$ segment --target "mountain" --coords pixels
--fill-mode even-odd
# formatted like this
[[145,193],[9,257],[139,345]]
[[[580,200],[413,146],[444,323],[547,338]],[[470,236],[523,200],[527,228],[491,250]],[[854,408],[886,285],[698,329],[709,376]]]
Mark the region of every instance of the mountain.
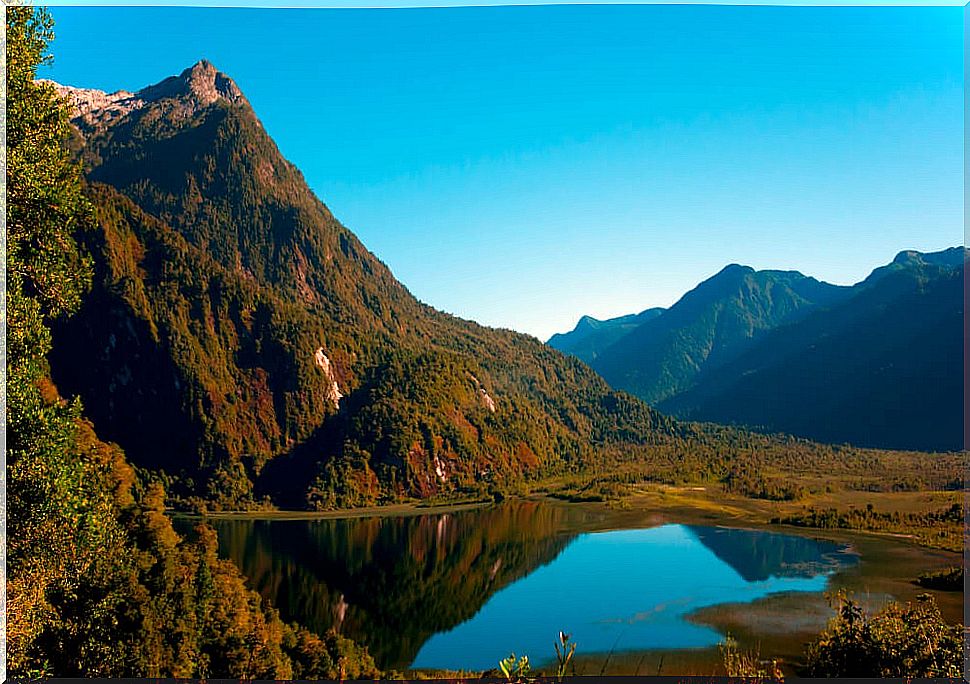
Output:
[[613,387],[627,391],[654,405],[691,387],[701,375],[737,356],[754,339],[776,326],[798,320],[816,307],[830,304],[846,296],[849,289],[824,283],[796,272],[772,271],[756,271],[749,267],[732,264],[697,286],[666,311],[636,327],[600,352],[591,364]]
[[936,253],[901,252],[890,265],[876,269],[868,278],[853,288],[850,297],[814,312],[798,322],[777,328],[752,343],[744,353],[703,377],[696,386],[659,404],[663,410],[694,419],[759,426],[824,441],[885,448],[932,450],[959,450],[964,448],[963,358],[964,330],[964,274],[967,249],[953,248]]
[[50,362],[53,379],[64,396],[80,396],[99,433],[123,447],[134,465],[155,471],[178,497],[220,507],[254,507],[266,497],[287,506],[331,507],[514,485],[519,479],[578,467],[604,448],[631,451],[679,430],[677,424],[609,386],[585,365],[525,335],[488,328],[441,313],[415,299],[308,188],[300,172],[284,159],[235,83],[204,60],[179,75],[133,93],[107,93],[57,86],[74,107],[75,149],[84,161],[90,196],[98,211],[98,229],[78,236],[94,257],[94,286],[77,315],[56,325]]
[[599,320],[589,316],[583,316],[571,332],[554,334],[547,342],[549,346],[577,357],[588,364],[595,360],[603,350],[640,325],[659,316],[665,309],[658,307],[645,310],[638,314],[632,314],[605,320]]

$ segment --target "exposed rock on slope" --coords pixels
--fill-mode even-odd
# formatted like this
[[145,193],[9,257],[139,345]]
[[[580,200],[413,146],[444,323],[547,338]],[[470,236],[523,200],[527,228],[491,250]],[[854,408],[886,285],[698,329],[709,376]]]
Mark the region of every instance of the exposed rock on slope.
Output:
[[108,93],[99,90],[62,85],[48,80],[41,81],[51,84],[76,112],[73,123],[82,130],[91,130],[113,125],[132,112],[163,100],[171,100],[180,103],[182,114],[186,116],[220,100],[235,104],[247,102],[242,93],[233,81],[216,70],[212,64],[203,60],[179,75],[170,77],[157,84],[142,89],[134,93],[124,90]]

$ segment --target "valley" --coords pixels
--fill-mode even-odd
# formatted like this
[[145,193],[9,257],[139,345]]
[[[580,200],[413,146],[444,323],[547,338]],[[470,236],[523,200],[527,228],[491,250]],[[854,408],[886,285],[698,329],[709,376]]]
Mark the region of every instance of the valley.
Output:
[[[951,590],[966,540],[962,396],[962,288],[967,251],[905,252],[855,286],[835,286],[794,271],[760,271],[732,263],[669,306],[601,322],[590,317],[544,344],[537,337],[456,317],[421,301],[330,209],[282,152],[239,85],[206,59],[140,90],[109,92],[37,78],[52,32],[44,9],[9,8],[8,406],[9,668],[22,677],[74,676],[340,680],[465,672],[497,674],[498,659],[527,650],[537,670],[553,671],[552,642],[561,629],[579,644],[573,673],[716,674],[766,677],[881,673],[954,677],[963,592]],[[854,611],[879,626],[879,663],[838,660],[860,638]],[[934,641],[898,644],[899,624],[925,624]],[[842,590],[838,611],[824,595]]]

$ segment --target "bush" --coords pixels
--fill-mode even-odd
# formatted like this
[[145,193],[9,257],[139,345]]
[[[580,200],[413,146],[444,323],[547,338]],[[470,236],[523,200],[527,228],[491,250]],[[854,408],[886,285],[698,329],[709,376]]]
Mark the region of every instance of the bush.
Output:
[[921,574],[917,579],[917,583],[921,586],[931,589],[945,591],[959,591],[963,590],[964,582],[964,568],[959,566],[954,566],[939,571]]
[[903,605],[893,602],[874,615],[869,614],[841,591],[835,598],[837,614],[828,627],[808,649],[807,675],[818,677],[961,677],[963,626],[946,624],[933,598],[923,593],[915,602]]

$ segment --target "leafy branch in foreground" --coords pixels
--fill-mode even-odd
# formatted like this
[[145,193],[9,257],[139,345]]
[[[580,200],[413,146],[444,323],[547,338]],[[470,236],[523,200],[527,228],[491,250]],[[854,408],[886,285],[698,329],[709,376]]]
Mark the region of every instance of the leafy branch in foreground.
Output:
[[363,648],[334,633],[322,637],[281,621],[278,613],[250,588],[232,562],[217,557],[215,531],[202,524],[196,530],[197,542],[178,536],[165,512],[165,491],[162,483],[139,483],[121,448],[102,441],[85,417],[82,401],[65,401],[50,376],[47,355],[52,351],[51,326],[78,310],[90,282],[90,259],[74,238],[93,230],[96,216],[86,195],[79,168],[65,149],[69,132],[65,104],[51,87],[35,82],[37,67],[47,61],[47,43],[53,38],[52,19],[43,8],[8,7],[6,12],[7,84],[7,265],[6,278],[7,482],[6,654],[9,673],[16,677],[149,677],[261,679],[359,677],[378,673],[372,659]]

